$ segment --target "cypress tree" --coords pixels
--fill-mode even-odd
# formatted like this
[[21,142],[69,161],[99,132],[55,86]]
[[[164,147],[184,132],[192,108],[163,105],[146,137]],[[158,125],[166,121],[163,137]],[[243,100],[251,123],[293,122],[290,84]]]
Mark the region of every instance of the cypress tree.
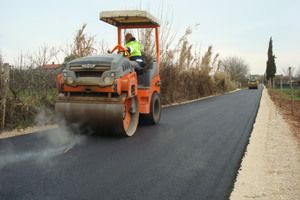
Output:
[[275,76],[276,72],[275,55],[273,53],[273,43],[272,36],[269,41],[268,54],[268,58],[266,66],[266,76],[267,80],[271,80],[273,86],[273,79]]

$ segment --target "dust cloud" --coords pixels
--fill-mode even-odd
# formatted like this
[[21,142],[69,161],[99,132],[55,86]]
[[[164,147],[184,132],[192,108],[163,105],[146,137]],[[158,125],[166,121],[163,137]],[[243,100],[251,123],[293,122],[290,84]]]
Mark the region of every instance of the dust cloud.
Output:
[[[80,135],[78,125],[72,125],[72,130],[65,125],[63,118],[59,117],[58,120],[60,125],[59,127],[48,131],[44,134],[35,134],[35,140],[29,142],[32,143],[32,147],[26,148],[26,150],[22,151],[13,144],[10,140],[2,142],[2,147],[0,147],[0,169],[1,169],[9,165],[18,163],[24,161],[32,161],[37,164],[48,163],[53,163],[53,157],[66,153],[70,150],[76,145],[82,144],[85,140],[85,136]],[[57,118],[59,116],[55,116],[48,110],[44,109],[39,112],[35,118],[36,125],[41,126],[48,124],[56,117]],[[33,143],[37,141],[42,143],[38,144]]]

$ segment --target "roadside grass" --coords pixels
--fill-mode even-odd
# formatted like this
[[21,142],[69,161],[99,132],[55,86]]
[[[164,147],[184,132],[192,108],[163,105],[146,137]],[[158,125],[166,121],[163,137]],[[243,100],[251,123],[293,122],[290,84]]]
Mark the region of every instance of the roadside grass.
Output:
[[296,89],[284,88],[282,89],[272,89],[272,91],[280,95],[282,95],[282,97],[287,99],[289,100],[293,99],[298,101],[299,100],[300,102],[300,89],[298,88]]

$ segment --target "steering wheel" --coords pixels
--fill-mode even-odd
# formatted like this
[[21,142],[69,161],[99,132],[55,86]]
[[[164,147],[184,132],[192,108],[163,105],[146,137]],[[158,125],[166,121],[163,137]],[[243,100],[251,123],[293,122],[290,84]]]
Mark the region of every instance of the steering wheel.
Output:
[[111,52],[112,53],[116,51],[117,49],[119,54],[120,51],[121,53],[122,51],[125,57],[129,57],[130,55],[130,54],[126,48],[120,45],[116,45]]

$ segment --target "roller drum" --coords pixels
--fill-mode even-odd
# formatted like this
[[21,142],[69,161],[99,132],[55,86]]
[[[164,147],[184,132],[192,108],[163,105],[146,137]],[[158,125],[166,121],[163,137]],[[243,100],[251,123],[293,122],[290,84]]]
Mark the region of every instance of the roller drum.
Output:
[[55,105],[56,112],[60,114],[64,119],[67,125],[71,125],[76,124],[82,127],[87,128],[98,134],[112,134],[126,136],[132,136],[137,128],[139,114],[138,112],[133,114],[129,112],[125,105],[122,101],[116,102],[94,102],[84,101],[80,102],[76,101],[72,102],[64,101],[58,101]]

